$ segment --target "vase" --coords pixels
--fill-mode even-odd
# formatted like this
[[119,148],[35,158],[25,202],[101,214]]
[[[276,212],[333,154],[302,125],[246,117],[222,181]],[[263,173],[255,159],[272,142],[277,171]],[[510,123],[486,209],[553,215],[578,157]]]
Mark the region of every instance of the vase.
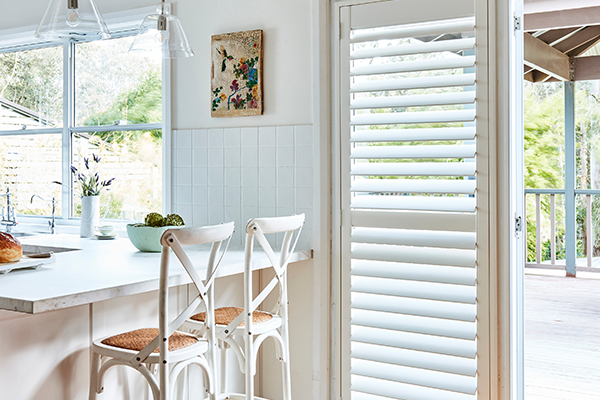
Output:
[[85,238],[89,238],[94,236],[94,232],[95,228],[99,223],[100,216],[99,201],[99,196],[84,196],[80,198],[82,203],[81,210],[80,237]]

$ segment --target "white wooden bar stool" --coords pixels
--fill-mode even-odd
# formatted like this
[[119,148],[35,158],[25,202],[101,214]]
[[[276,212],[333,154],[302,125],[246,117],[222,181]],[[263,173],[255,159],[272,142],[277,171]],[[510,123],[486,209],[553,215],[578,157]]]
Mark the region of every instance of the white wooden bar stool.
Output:
[[[203,370],[209,393],[215,393],[215,384],[212,371],[216,361],[216,339],[211,305],[207,295],[214,282],[218,268],[225,253],[234,229],[234,223],[196,228],[169,229],[165,231],[161,238],[162,249],[160,273],[159,302],[159,328],[140,329],[93,341],[93,349],[89,399],[94,400],[103,390],[102,380],[107,370],[114,366],[119,365],[130,367],[140,372],[149,383],[154,400],[170,400],[179,374],[189,365],[196,364]],[[189,304],[181,314],[174,319],[170,319],[168,313],[168,294],[169,258],[171,248],[192,280],[199,293]],[[209,313],[204,329],[209,332],[208,339],[177,331],[203,302]],[[182,246],[212,243],[204,283]],[[221,253],[221,257],[217,260],[222,243],[226,240],[227,244]],[[154,372],[158,365],[158,383]],[[212,352],[210,343],[215,343]],[[208,351],[208,361],[205,355]]]
[[[244,275],[244,308],[224,307],[214,310],[217,336],[222,348],[220,375],[217,379],[221,382],[217,399],[261,400],[254,396],[254,378],[260,345],[271,336],[277,344],[277,356],[282,363],[283,385],[283,400],[291,400],[291,384],[289,356],[287,279],[287,267],[289,263],[289,256],[294,252],[305,218],[304,214],[286,217],[253,219],[248,222],[246,229],[245,264]],[[255,237],[271,263],[276,275],[257,296],[253,298],[252,287],[252,257]],[[226,385],[226,348],[232,348],[237,356],[241,370],[245,375],[245,394],[228,393]],[[184,325],[189,331],[202,333],[206,314],[200,313],[191,317]],[[271,292],[279,288],[278,302],[269,313],[256,310]],[[264,234],[285,233],[278,258]]]

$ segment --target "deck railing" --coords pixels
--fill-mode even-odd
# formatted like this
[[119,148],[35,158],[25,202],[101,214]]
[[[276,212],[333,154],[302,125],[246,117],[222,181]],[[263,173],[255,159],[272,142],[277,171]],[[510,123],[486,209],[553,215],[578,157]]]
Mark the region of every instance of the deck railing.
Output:
[[[535,262],[527,261],[527,247],[525,251],[526,261],[525,266],[531,268],[560,269],[566,269],[569,258],[575,261],[575,265],[571,266],[571,271],[577,271],[600,272],[600,268],[593,266],[593,256],[595,244],[594,235],[592,202],[595,195],[600,195],[600,190],[575,190],[575,196],[585,196],[585,217],[578,225],[576,221],[573,227],[559,220],[560,225],[564,225],[564,234],[560,239],[565,244],[561,248],[564,252],[565,257],[557,261],[557,195],[565,195],[565,189],[525,189],[525,221],[531,211],[527,207],[528,196],[535,196]],[[581,258],[577,261],[577,243],[568,243],[569,231],[579,229],[586,233],[585,238],[585,263]],[[548,229],[542,217],[542,195],[549,195],[549,212],[545,216],[546,222],[549,218],[549,233],[544,234],[544,228]],[[550,239],[550,257],[543,260],[543,244],[542,240],[544,236]],[[565,217],[570,211],[575,218],[577,210],[564,210]],[[525,222],[524,227],[525,238],[527,238],[527,223]],[[576,231],[571,236],[577,241]],[[525,246],[528,246],[528,240],[525,240]],[[572,251],[571,258],[567,255]],[[567,202],[563,200],[562,205]]]

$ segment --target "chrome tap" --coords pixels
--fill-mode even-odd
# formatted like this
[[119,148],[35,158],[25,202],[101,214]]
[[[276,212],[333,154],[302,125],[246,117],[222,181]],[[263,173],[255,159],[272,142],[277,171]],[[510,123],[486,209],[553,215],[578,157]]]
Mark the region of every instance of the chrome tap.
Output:
[[6,232],[9,233],[11,232],[13,227],[17,224],[15,210],[11,203],[11,198],[12,194],[7,186],[6,193],[0,195],[0,197],[6,197],[6,207],[2,207],[2,219],[0,222],[0,224],[6,226]]
[[[51,234],[55,234],[55,216],[56,200],[54,196],[51,201],[52,203],[52,217],[51,221],[48,221],[49,227]],[[31,198],[30,203],[32,204],[35,197],[39,198],[43,201],[47,201],[47,200],[40,196],[36,194],[33,194]]]

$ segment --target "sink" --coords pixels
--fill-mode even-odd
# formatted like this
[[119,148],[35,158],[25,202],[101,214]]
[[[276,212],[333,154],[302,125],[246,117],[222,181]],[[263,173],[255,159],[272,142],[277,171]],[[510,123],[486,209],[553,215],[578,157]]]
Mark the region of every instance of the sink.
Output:
[[14,237],[25,237],[32,236],[45,235],[50,233],[48,232],[11,232],[10,234]]
[[24,255],[40,254],[49,253],[51,252],[55,254],[73,251],[79,251],[80,249],[60,247],[50,246],[37,245],[23,244],[22,246]]

